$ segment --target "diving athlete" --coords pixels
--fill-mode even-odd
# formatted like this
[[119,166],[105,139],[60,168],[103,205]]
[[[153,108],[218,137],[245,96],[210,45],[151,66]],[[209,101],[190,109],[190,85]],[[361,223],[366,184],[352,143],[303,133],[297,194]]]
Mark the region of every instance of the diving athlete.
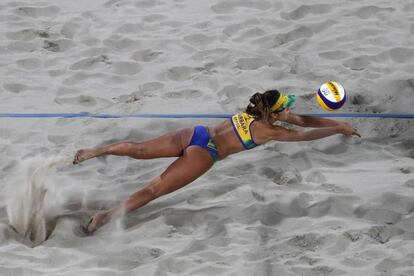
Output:
[[[79,150],[74,157],[73,164],[78,164],[88,159],[105,155],[127,156],[138,159],[151,159],[165,157],[178,157],[175,161],[158,177],[149,182],[147,186],[133,194],[114,208],[95,214],[84,228],[85,232],[92,233],[115,217],[124,215],[145,205],[153,200],[183,187],[194,181],[210,169],[214,163],[240,151],[249,150],[271,141],[306,141],[319,139],[337,134],[342,134],[348,136],[360,136],[350,123],[317,117],[299,115],[290,111],[295,102],[295,96],[283,94],[276,90],[270,90],[263,93],[256,93],[250,98],[250,102],[245,111],[235,115],[215,126],[209,127],[201,125],[178,130],[147,141],[140,142],[132,141],[123,141],[96,148]],[[278,121],[285,122],[303,127],[311,127],[315,129],[305,131],[292,130],[274,124]]]

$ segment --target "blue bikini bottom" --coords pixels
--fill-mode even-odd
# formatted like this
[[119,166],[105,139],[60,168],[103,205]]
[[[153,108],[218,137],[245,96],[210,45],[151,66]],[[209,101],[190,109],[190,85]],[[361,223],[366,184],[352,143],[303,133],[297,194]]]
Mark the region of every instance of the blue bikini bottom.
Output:
[[212,157],[214,162],[218,161],[219,160],[219,156],[217,148],[206,127],[202,126],[198,126],[194,127],[194,132],[191,141],[189,145],[195,145],[205,149],[209,152]]

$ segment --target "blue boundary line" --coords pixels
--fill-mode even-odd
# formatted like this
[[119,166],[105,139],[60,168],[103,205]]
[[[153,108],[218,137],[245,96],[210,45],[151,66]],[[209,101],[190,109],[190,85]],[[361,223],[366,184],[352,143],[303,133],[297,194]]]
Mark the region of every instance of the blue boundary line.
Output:
[[[0,113],[0,118],[103,118],[101,119],[110,118],[229,118],[234,114],[118,114],[102,113],[94,114],[86,112],[82,112],[78,113]],[[414,119],[414,114],[394,113],[310,113],[306,114],[300,114],[306,116],[310,116],[338,118],[383,118],[406,119]]]

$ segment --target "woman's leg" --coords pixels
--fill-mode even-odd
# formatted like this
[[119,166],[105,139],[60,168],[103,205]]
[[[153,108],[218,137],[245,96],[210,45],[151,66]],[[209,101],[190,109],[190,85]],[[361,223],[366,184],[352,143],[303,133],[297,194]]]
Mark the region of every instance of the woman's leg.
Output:
[[193,128],[187,128],[166,134],[154,139],[142,142],[123,141],[107,145],[102,147],[90,149],[82,149],[77,152],[73,160],[73,164],[78,164],[88,159],[104,155],[108,155],[127,156],[138,159],[148,159],[164,157],[177,157],[181,155],[183,150],[185,149],[190,142],[193,132]]
[[213,164],[213,159],[206,149],[196,146],[190,146],[185,150],[183,155],[176,160],[157,178],[150,182],[150,184],[141,190],[133,194],[118,206],[107,211],[99,213],[93,216],[90,222],[85,230],[91,233],[114,217],[119,216],[139,208],[145,205],[149,202],[161,196],[172,192],[192,182],[210,169]]

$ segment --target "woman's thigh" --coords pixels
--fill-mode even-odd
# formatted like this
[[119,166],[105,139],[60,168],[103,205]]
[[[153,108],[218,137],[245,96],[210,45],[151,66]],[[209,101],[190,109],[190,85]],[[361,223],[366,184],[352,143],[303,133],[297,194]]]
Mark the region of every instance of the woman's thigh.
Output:
[[184,154],[176,160],[162,173],[160,177],[151,183],[149,188],[157,195],[157,197],[174,191],[194,181],[210,169],[214,163],[213,159],[207,150],[197,146],[189,146],[184,150]]
[[156,138],[138,143],[141,149],[140,156],[141,159],[148,159],[164,157],[176,157],[181,156],[183,152],[189,144],[191,140],[193,133],[193,128],[186,128],[165,134]]

